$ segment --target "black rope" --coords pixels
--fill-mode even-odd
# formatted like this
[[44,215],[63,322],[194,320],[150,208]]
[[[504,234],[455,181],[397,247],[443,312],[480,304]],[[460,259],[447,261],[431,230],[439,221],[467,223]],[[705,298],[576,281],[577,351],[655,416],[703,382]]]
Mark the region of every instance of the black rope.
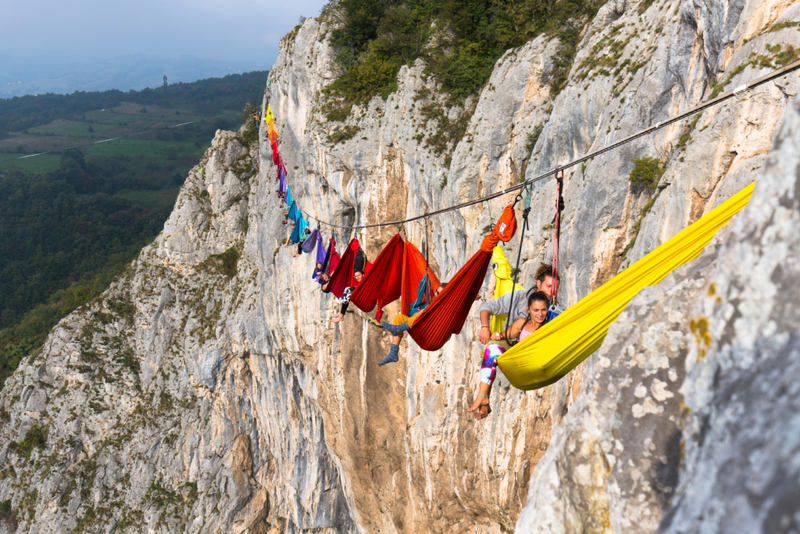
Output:
[[[513,309],[515,289],[517,285],[517,281],[520,269],[521,254],[524,241],[525,232],[528,225],[528,216],[531,208],[528,206],[523,209],[523,224],[520,238],[518,255],[515,270],[513,274],[513,282],[508,313],[504,332],[504,336],[509,345],[513,346],[512,340],[507,338],[511,317],[511,313]],[[514,204],[522,197],[518,194]]]
[[516,191],[545,179],[555,176],[560,171],[580,164],[674,123],[701,112],[722,102],[771,81],[800,68],[800,60],[796,60],[787,66],[772,72],[747,84],[743,84],[733,90],[723,94],[686,111],[642,130],[617,142],[611,144],[565,164],[545,172],[521,183],[483,197],[406,219],[352,227],[338,225],[327,222],[304,212],[308,218],[333,228],[373,228],[397,225],[422,219],[461,209],[494,199]]
[[555,309],[557,302],[558,280],[558,263],[560,244],[561,218],[561,213],[565,208],[565,204],[563,198],[563,187],[564,175],[562,170],[560,175],[557,176],[557,190],[556,213],[554,220],[554,249],[552,261],[552,271],[553,287],[551,303],[551,307]]

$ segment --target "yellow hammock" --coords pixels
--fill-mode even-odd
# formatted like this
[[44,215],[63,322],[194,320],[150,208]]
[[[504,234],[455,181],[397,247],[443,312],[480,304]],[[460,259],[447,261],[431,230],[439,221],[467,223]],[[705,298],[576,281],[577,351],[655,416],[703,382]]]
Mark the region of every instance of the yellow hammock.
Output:
[[[496,284],[494,294],[494,300],[510,292],[514,289],[517,291],[524,291],[524,288],[518,284],[514,284],[512,277],[512,269],[509,262],[505,256],[503,249],[498,244],[493,251],[492,258],[494,275],[496,279]],[[506,325],[507,314],[501,315],[493,315],[490,328],[491,332],[500,332],[504,330]]]
[[698,257],[720,228],[724,225],[748,203],[754,187],[753,183],[663,244],[643,258],[568,309],[554,320],[541,328],[498,357],[498,365],[513,386],[523,390],[537,389],[556,382],[583,361],[600,347],[610,326],[636,294],[645,287],[658,283],[678,267]]

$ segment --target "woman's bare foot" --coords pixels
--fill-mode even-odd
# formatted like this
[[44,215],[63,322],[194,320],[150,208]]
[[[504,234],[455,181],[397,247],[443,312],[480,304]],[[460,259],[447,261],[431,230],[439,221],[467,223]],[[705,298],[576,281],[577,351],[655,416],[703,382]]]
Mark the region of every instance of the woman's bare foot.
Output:
[[334,316],[331,320],[332,323],[336,323],[341,322],[344,318],[343,314],[339,313],[338,314]]
[[292,255],[293,257],[297,257],[301,255],[300,254],[296,252],[295,251]]
[[491,413],[491,409],[489,399],[481,395],[478,395],[475,400],[473,404],[467,411],[470,412],[476,412],[476,419],[480,420],[486,417]]

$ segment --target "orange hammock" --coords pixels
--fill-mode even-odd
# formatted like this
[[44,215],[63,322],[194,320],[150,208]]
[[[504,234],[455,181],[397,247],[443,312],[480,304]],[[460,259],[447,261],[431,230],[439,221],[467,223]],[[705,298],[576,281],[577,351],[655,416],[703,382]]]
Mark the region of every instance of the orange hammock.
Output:
[[491,260],[493,250],[500,240],[506,241],[512,238],[516,226],[516,219],[513,206],[508,204],[491,234],[484,239],[479,251],[460,269],[443,290],[416,318],[408,333],[423,350],[433,351],[441,348],[453,334],[459,333],[482,286],[488,266]]
[[[376,321],[380,321],[382,314],[382,307],[402,297],[402,313],[408,315],[411,304],[416,298],[419,285],[426,272],[427,263],[417,248],[411,242],[404,242],[400,235],[395,235],[380,253],[352,295],[350,301],[363,311],[367,312],[371,310],[377,305]],[[431,283],[431,291],[435,291],[440,285],[438,278],[431,272],[427,272]]]
[[406,240],[402,268],[401,305],[401,313],[405,315],[409,315],[411,306],[417,298],[420,284],[425,275],[428,275],[430,285],[428,289],[433,294],[441,284],[433,271],[428,269],[427,261],[418,249],[411,243]]

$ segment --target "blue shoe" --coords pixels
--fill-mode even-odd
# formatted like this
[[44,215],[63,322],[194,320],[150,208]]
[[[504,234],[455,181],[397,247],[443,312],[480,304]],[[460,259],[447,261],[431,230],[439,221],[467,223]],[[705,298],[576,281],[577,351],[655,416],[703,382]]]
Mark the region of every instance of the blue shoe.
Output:
[[381,326],[388,331],[394,336],[400,335],[402,333],[407,331],[410,327],[408,323],[403,323],[396,325],[390,324],[382,320]]
[[399,346],[393,344],[388,355],[384,359],[380,361],[378,365],[381,366],[390,363],[398,362],[399,360],[398,356],[399,350]]

